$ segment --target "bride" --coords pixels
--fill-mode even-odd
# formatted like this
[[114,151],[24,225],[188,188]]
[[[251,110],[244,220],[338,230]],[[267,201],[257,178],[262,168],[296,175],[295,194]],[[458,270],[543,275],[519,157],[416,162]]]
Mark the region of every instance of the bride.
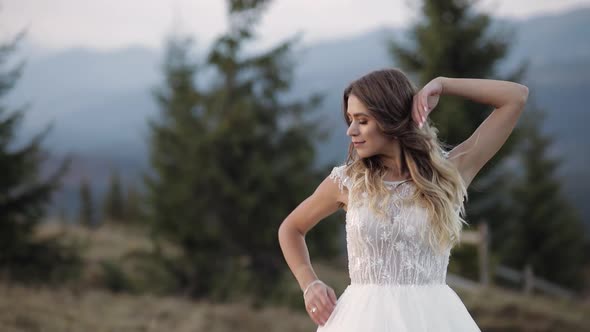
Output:
[[[343,111],[351,141],[346,163],[334,168],[313,194],[288,215],[279,228],[278,237],[283,254],[301,289],[308,314],[322,332],[373,331],[409,332],[432,331],[480,331],[460,299],[446,283],[446,275],[451,249],[459,240],[465,214],[464,203],[467,199],[467,188],[481,168],[496,154],[512,132],[522,112],[528,96],[527,86],[505,81],[436,77],[417,92],[404,74],[395,68],[372,72],[351,83],[343,93]],[[346,211],[346,234],[350,283],[338,299],[332,288],[320,280],[312,267],[304,236],[319,222],[341,208]],[[435,128],[427,120],[442,95],[454,95],[493,106],[494,110],[469,138],[448,152],[442,148]]]

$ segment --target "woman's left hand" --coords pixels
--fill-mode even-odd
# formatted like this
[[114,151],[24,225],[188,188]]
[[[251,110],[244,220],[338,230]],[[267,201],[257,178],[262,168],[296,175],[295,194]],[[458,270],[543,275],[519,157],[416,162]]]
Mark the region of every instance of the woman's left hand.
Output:
[[435,108],[438,103],[441,94],[443,89],[442,82],[441,78],[435,78],[425,85],[413,98],[412,117],[419,127],[421,128],[426,121],[428,114]]

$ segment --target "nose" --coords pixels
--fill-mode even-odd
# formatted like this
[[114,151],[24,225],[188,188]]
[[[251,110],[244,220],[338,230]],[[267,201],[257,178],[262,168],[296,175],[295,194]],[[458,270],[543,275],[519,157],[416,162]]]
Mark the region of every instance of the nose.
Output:
[[358,135],[358,129],[354,123],[353,121],[349,126],[347,130],[346,134],[351,137],[357,135]]

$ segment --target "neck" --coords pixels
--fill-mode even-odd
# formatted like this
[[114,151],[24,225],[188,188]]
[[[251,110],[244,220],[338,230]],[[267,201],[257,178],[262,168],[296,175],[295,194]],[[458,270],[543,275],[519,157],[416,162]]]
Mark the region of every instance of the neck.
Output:
[[408,177],[408,173],[402,173],[402,155],[401,148],[398,142],[394,141],[391,146],[391,149],[382,155],[382,159],[387,169],[388,175],[396,179],[404,179]]

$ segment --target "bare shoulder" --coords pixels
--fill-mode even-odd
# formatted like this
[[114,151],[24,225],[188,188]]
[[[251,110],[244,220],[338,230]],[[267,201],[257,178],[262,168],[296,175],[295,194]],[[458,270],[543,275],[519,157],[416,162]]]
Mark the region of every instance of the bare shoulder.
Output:
[[322,200],[334,201],[337,205],[342,206],[342,205],[347,206],[348,190],[345,186],[340,184],[338,179],[335,179],[333,175],[329,175],[320,184],[317,188],[313,195]]

